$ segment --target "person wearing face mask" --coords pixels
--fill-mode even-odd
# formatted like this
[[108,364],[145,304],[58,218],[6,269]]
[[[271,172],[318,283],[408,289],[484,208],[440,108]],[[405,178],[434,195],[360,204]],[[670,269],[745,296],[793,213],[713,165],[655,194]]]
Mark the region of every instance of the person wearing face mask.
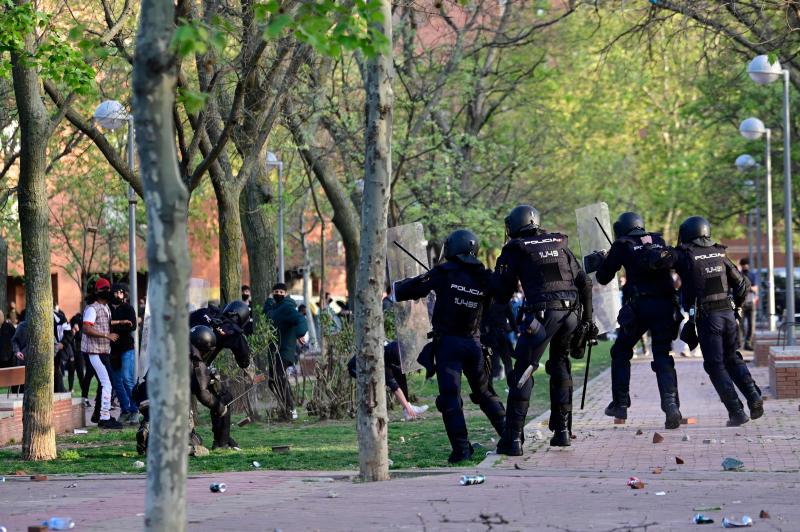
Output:
[[135,375],[135,355],[133,334],[137,327],[137,322],[134,308],[127,302],[128,292],[128,285],[121,283],[114,283],[112,287],[111,314],[111,329],[119,338],[111,343],[111,353],[110,360],[112,385],[117,394],[120,404],[120,423],[135,424],[138,420],[138,407],[132,397]]
[[292,298],[287,296],[287,286],[283,283],[278,283],[273,286],[272,296],[265,301],[264,312],[267,318],[273,323],[278,333],[278,344],[271,354],[269,362],[270,385],[275,395],[281,403],[281,410],[285,419],[297,419],[298,415],[295,407],[286,373],[286,368],[296,363],[298,358],[296,346],[305,344],[304,337],[308,330],[308,325],[305,317],[297,309],[296,304]]
[[241,285],[241,300],[247,304],[250,311],[250,317],[248,323],[243,327],[243,331],[246,336],[252,335],[254,331],[254,326],[252,309],[251,290],[249,285]]

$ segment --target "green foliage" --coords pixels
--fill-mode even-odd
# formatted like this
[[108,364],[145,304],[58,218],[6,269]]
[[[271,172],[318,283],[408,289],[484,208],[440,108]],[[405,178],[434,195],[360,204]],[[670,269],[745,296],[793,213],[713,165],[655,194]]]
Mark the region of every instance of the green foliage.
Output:
[[187,113],[194,114],[199,112],[204,107],[209,95],[201,91],[184,88],[178,88],[177,93],[177,101],[183,105]]
[[[52,24],[52,15],[37,10],[33,3],[17,5],[11,0],[0,0],[0,54],[4,54],[0,65],[0,76],[10,76],[11,64],[6,58],[5,53],[19,54],[28,65],[38,68],[42,77],[54,80],[77,94],[86,95],[93,94],[95,73],[92,67],[86,61],[85,52],[91,48],[87,42],[82,44],[76,49]],[[25,37],[33,32],[37,32],[42,35],[37,41],[38,45],[32,53],[25,50]],[[83,30],[77,26],[67,33],[70,38],[79,36]]]
[[221,17],[215,17],[213,25],[200,21],[181,18],[173,36],[172,47],[180,57],[185,57],[194,54],[202,55],[211,50],[222,52],[226,46],[227,40],[226,34],[227,24]]
[[385,49],[389,44],[385,37],[375,26],[383,21],[380,0],[356,0],[352,2],[337,2],[333,0],[314,0],[300,3],[296,10],[287,13],[279,0],[270,0],[264,3],[257,4],[254,11],[256,20],[266,24],[264,34],[266,39],[274,39],[289,31],[300,41],[309,44],[320,53],[330,56],[339,56],[344,52],[358,50],[370,58]]

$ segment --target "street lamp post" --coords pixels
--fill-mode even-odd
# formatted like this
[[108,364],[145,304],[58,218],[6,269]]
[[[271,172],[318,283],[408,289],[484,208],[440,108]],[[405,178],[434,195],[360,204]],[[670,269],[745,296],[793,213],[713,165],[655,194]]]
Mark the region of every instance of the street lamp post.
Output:
[[[113,130],[127,124],[128,128],[127,149],[127,160],[129,168],[133,171],[135,167],[135,132],[132,114],[127,113],[120,102],[113,100],[106,100],[99,105],[94,114],[95,121],[103,128]],[[136,242],[136,212],[137,196],[132,186],[128,185],[128,209],[129,283],[129,294],[135,317],[138,323],[138,300]],[[135,359],[134,370],[134,378],[138,380],[138,334],[133,334]]]
[[[766,55],[758,55],[748,64],[748,73],[753,81],[760,85],[771,83],[783,76],[783,127],[784,149],[784,205],[786,280],[786,314],[785,323],[793,324],[795,320],[793,245],[792,198],[791,163],[789,93],[789,71],[782,68],[777,59],[773,64]],[[787,325],[786,338],[787,345],[794,345],[794,336],[793,325]]]
[[278,172],[278,199],[279,203],[278,222],[278,237],[279,259],[279,274],[278,279],[280,283],[285,283],[284,243],[283,188],[282,178],[283,168],[283,164],[273,152],[267,151],[266,164],[266,168],[277,168]]
[[768,300],[769,330],[775,332],[777,320],[775,298],[774,265],[774,232],[772,186],[771,151],[771,129],[765,127],[762,121],[756,118],[747,118],[740,126],[740,132],[742,136],[750,140],[755,140],[764,135],[766,140],[765,153],[765,201],[767,209],[766,217],[767,233],[767,267],[768,281],[767,285],[769,296]]

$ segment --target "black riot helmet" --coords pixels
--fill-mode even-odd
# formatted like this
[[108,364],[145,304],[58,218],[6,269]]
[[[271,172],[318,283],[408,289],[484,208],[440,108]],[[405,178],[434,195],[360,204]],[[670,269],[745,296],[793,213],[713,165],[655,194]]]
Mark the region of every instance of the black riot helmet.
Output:
[[451,232],[444,243],[443,254],[445,258],[452,261],[457,260],[463,263],[470,264],[481,264],[476,256],[479,248],[479,244],[477,236],[469,230],[462,229]]
[[540,220],[540,214],[537,209],[529,205],[519,205],[513,209],[505,219],[505,224],[507,232],[510,237],[515,238],[526,231],[531,231],[539,228]]
[[700,216],[693,216],[688,218],[680,225],[679,232],[679,242],[685,244],[700,239],[710,239],[710,224],[707,219]]
[[240,327],[244,327],[248,322],[250,318],[250,308],[246,303],[240,300],[235,300],[226,305],[223,310],[223,315],[233,320]]
[[640,236],[645,234],[645,226],[643,218],[639,214],[632,212],[624,212],[618,217],[617,221],[613,224],[613,228],[616,239],[627,235],[636,236]]
[[216,347],[216,335],[210,327],[203,325],[198,325],[190,329],[190,344],[203,353],[211,351]]

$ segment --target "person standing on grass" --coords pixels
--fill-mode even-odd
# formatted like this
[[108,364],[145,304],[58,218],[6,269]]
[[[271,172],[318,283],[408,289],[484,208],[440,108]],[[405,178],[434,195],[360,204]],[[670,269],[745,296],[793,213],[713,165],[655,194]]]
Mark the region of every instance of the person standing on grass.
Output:
[[276,328],[278,335],[277,353],[271,356],[270,379],[270,386],[278,399],[281,403],[280,407],[284,417],[293,420],[298,418],[286,371],[288,367],[293,365],[298,361],[297,349],[298,343],[302,346],[305,342],[304,338],[308,330],[307,318],[298,312],[296,304],[292,298],[287,296],[287,286],[283,283],[276,283],[273,287],[272,296],[265,302],[264,313]]
[[95,400],[94,411],[90,421],[97,424],[99,428],[110,429],[120,429],[124,426],[110,415],[112,386],[109,374],[111,369],[110,364],[111,343],[118,340],[118,334],[111,332],[111,312],[108,305],[111,300],[111,285],[107,279],[99,278],[95,284],[95,293],[83,314],[83,323],[81,347],[81,351],[87,355],[89,361],[97,376],[99,383]]
[[120,337],[111,343],[111,356],[110,354],[112,384],[119,400],[121,413],[119,421],[123,423],[134,424],[138,421],[138,408],[132,397],[134,384],[135,362],[134,337],[136,326],[136,316],[133,307],[127,302],[128,292],[128,286],[122,283],[115,283],[112,287],[111,316],[111,330]]

